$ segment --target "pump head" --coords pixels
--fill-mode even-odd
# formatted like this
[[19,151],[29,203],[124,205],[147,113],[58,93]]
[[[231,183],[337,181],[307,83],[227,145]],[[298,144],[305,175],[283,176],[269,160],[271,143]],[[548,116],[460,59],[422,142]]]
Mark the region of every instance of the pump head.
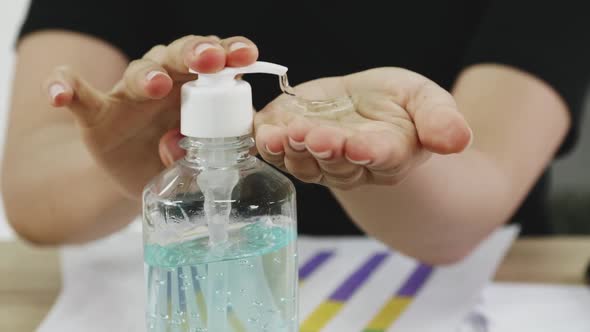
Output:
[[251,134],[254,112],[252,104],[252,91],[249,83],[235,78],[238,74],[261,73],[273,74],[281,76],[287,73],[287,67],[271,63],[258,61],[251,65],[243,67],[228,67],[216,73],[208,74],[199,73],[191,70],[192,73],[198,74],[198,79],[184,84],[181,93],[181,132],[184,136],[203,138],[237,137]]

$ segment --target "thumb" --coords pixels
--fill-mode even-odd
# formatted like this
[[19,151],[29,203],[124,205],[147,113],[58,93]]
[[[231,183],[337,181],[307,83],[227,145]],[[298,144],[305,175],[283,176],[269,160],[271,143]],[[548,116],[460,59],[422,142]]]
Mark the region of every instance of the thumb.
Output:
[[417,130],[420,141],[423,147],[432,152],[440,154],[448,154],[461,152],[468,147],[473,137],[473,133],[463,115],[459,112],[455,101],[451,94],[430,80],[425,79],[426,81],[416,86],[414,93],[410,93],[410,99],[406,106],[407,110],[411,115]]
[[105,95],[93,87],[70,68],[65,66],[61,66],[54,69],[53,73],[49,76],[44,85],[45,89],[49,96],[51,105],[55,107],[67,107],[81,124],[88,127],[95,124],[101,113],[106,100]]
[[161,137],[159,144],[159,150],[160,158],[163,164],[167,167],[171,166],[175,161],[183,157],[187,153],[179,145],[180,140],[185,137],[180,133],[180,129],[176,128],[169,131]]

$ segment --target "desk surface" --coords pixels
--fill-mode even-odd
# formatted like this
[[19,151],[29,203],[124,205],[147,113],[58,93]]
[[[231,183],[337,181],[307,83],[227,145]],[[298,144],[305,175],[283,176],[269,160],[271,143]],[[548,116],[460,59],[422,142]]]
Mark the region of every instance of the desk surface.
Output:
[[[0,331],[23,332],[32,332],[49,310],[60,290],[60,277],[58,253],[56,249],[41,249],[29,247],[19,242],[0,242]],[[552,238],[533,238],[519,239],[512,247],[498,271],[495,281],[503,281],[543,283],[583,284],[585,270],[590,258],[590,237],[554,237]]]

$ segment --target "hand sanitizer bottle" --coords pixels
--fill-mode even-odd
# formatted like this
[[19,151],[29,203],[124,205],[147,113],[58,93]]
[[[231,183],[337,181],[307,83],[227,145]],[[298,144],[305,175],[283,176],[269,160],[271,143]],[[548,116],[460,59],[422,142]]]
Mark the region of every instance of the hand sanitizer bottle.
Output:
[[180,144],[186,151],[186,157],[159,175],[146,186],[143,196],[144,257],[146,266],[147,296],[146,322],[148,331],[165,332],[291,332],[298,331],[297,304],[296,214],[295,191],[291,182],[286,177],[251,154],[253,114],[251,88],[247,82],[236,79],[236,75],[248,73],[268,73],[281,76],[286,74],[287,68],[266,62],[258,62],[246,67],[225,69],[215,74],[199,74],[198,79],[182,86],[181,133],[186,136]]

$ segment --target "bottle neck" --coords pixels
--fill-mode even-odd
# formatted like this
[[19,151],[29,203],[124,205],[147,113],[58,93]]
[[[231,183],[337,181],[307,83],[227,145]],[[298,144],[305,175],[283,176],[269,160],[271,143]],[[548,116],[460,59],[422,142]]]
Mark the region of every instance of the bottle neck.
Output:
[[191,163],[195,163],[205,167],[211,167],[215,168],[229,166],[246,161],[251,158],[250,151],[254,145],[254,141],[251,135],[247,135],[239,137],[209,138],[204,138],[186,137],[180,141],[179,146],[187,151],[185,160]]

